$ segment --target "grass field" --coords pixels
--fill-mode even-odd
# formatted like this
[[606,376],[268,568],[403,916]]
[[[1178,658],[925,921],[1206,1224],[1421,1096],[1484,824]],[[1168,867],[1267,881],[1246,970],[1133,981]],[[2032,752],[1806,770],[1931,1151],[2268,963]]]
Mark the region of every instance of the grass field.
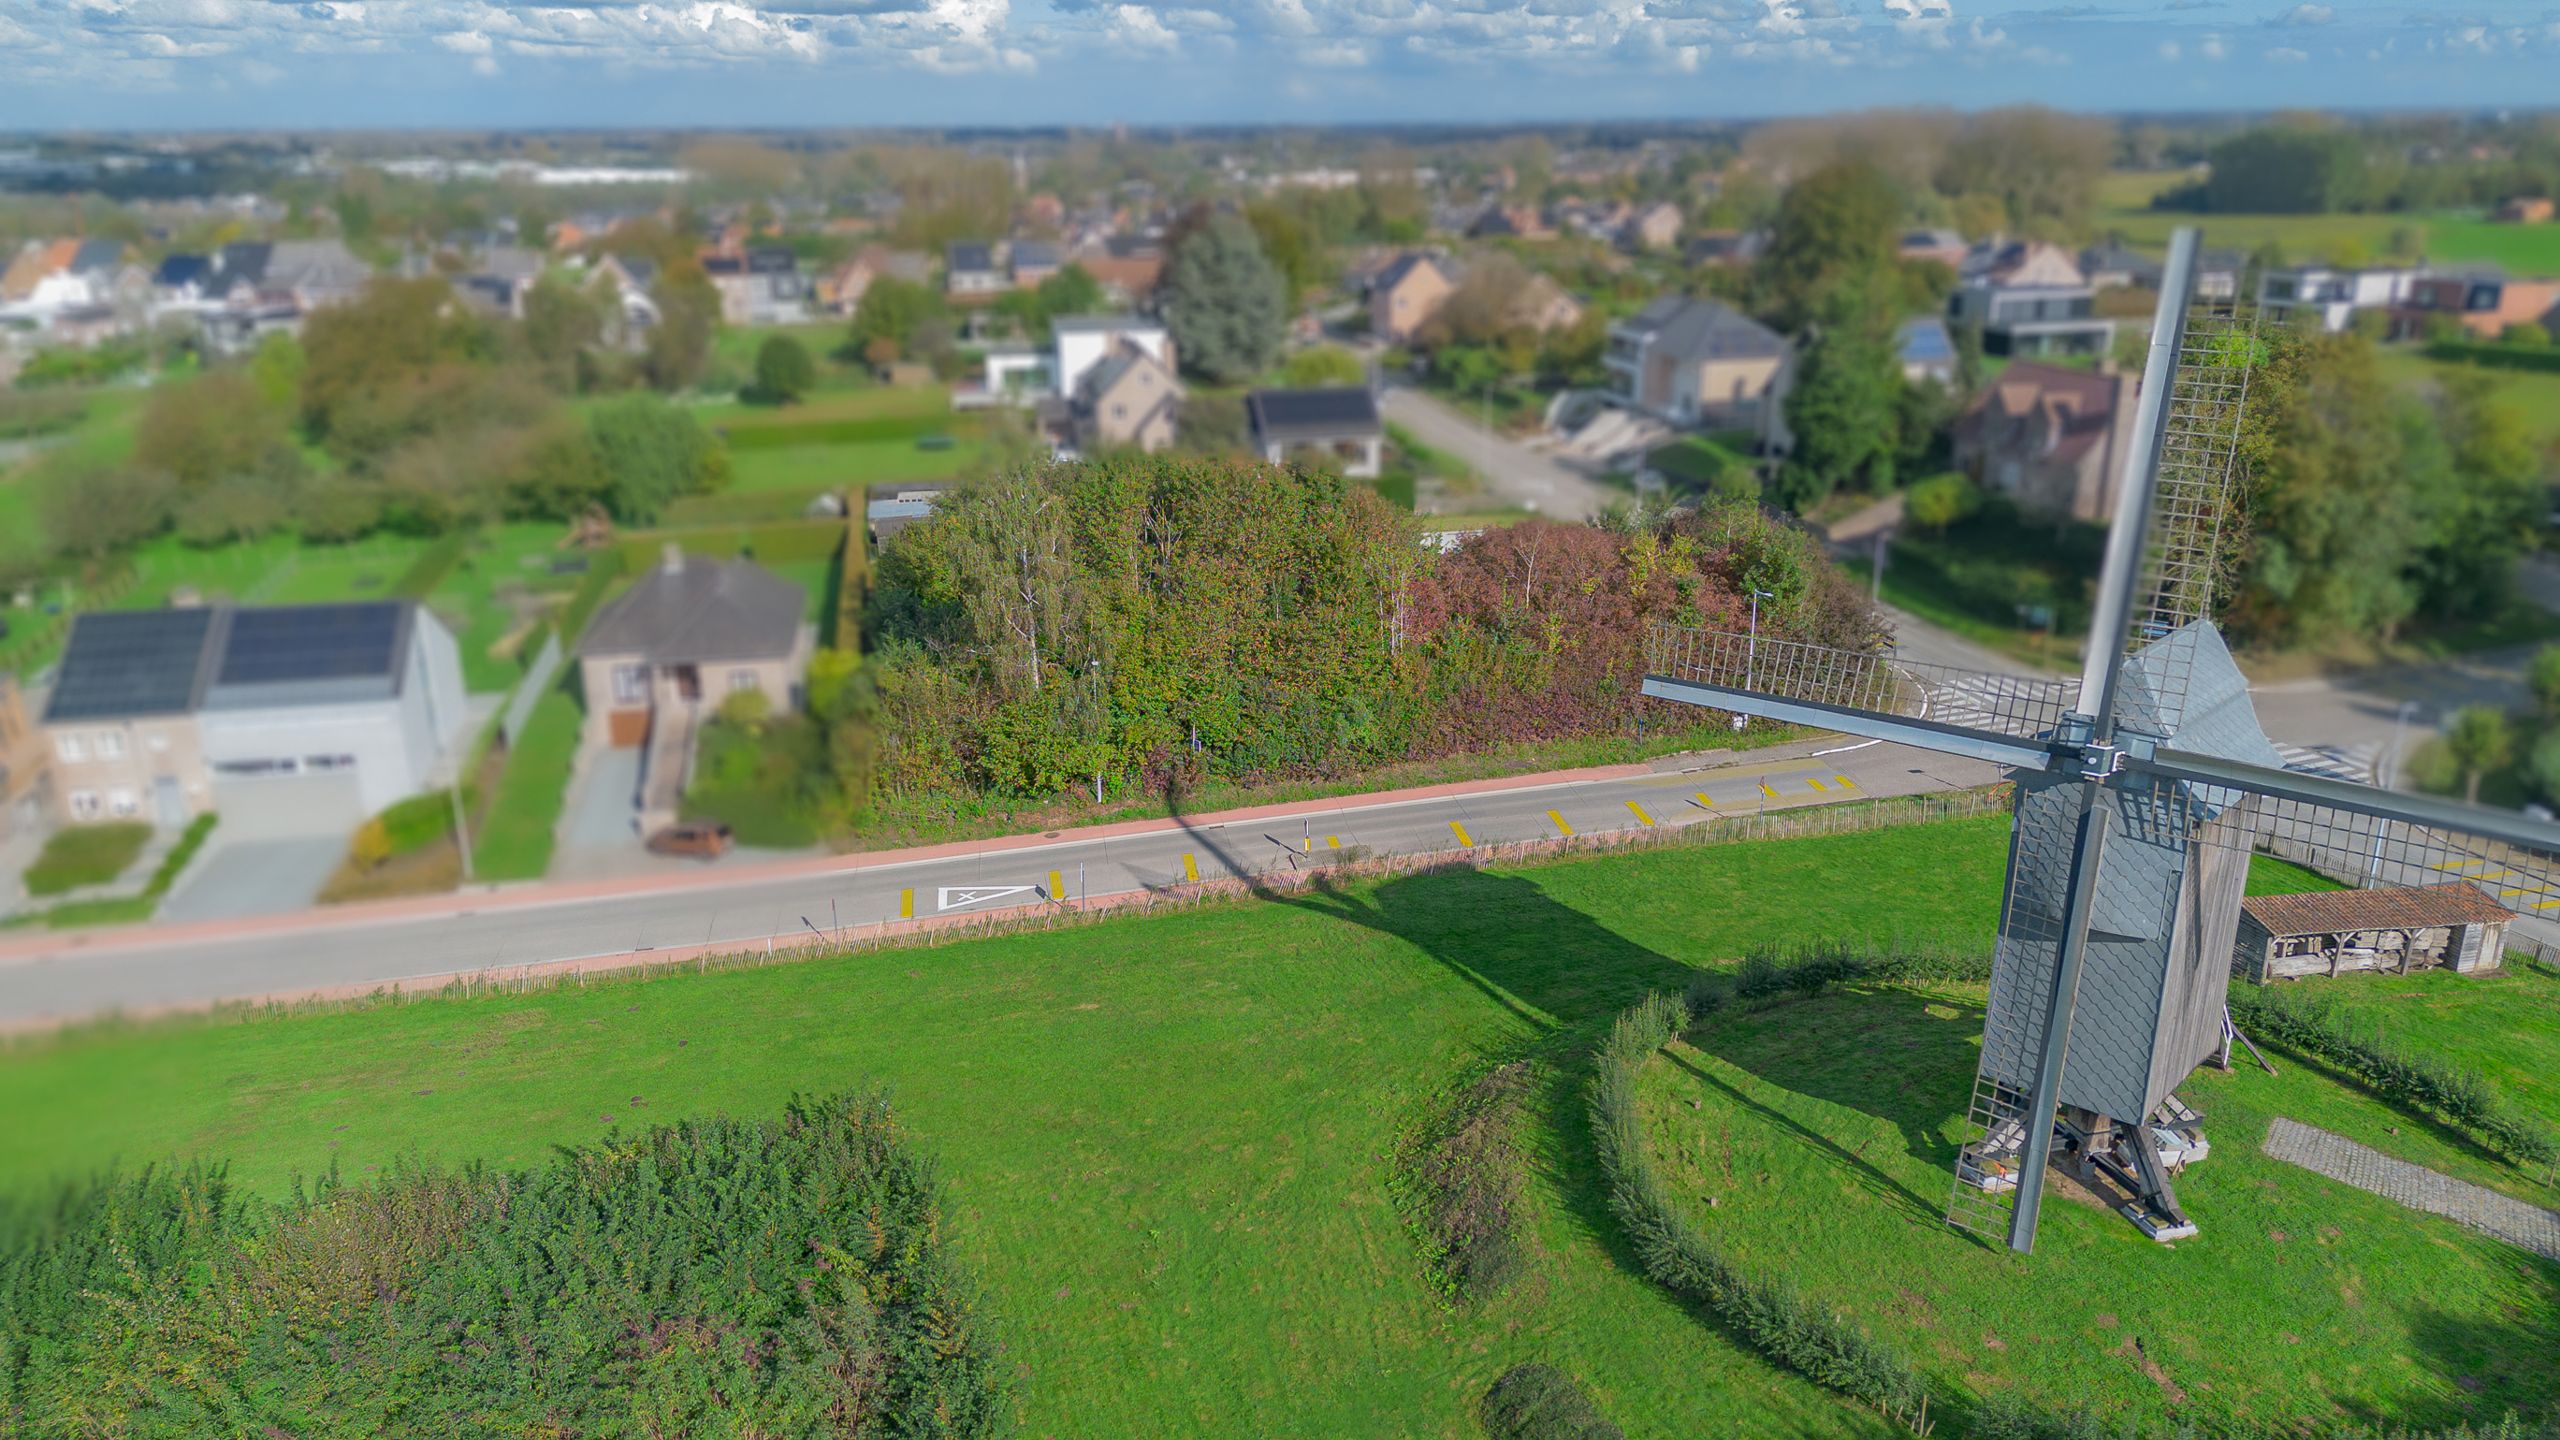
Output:
[[2517,408],[2537,442],[2544,445],[2560,444],[2560,373],[2530,372],[2432,360],[2417,346],[2390,346],[2380,352],[2384,373],[2402,386],[2419,390],[2448,372],[2461,371],[2487,377],[2499,395]]
[[[1510,1364],[1539,1358],[1575,1373],[1628,1433],[1882,1437],[1884,1423],[1766,1368],[1638,1276],[1598,1193],[1581,1117],[1582,1040],[1626,1004],[1766,941],[1811,936],[1988,942],[2007,826],[1997,819],[1810,840],[1640,852],[1526,869],[1403,877],[1295,899],[790,965],[470,999],[92,1031],[0,1052],[1,1184],[183,1154],[230,1157],[237,1182],[269,1193],[331,1165],[370,1175],[408,1155],[520,1165],[631,1118],[769,1112],[788,1094],[883,1081],[951,1184],[959,1244],[1005,1319],[1028,1435],[1247,1434],[1474,1436],[1473,1401]],[[2442,1226],[2375,1209],[2250,1158],[2246,1128],[2276,1108],[2436,1164],[2494,1165],[2298,1067],[2213,1079],[2200,1102],[2220,1128],[2188,1196],[2208,1235],[2173,1251],[2152,1246],[2111,1217],[2061,1202],[2049,1208],[2048,1248],[2031,1263],[1951,1240],[1935,1221],[1947,1177],[1933,1128],[1963,1096],[1977,1023],[1963,998],[1887,1003],[1851,994],[1798,1025],[1756,1011],[1652,1076],[1670,1157],[1750,1156],[1697,1181],[1702,1220],[1770,1255],[1800,1253],[1811,1289],[1923,1343],[1927,1363],[1960,1380],[1998,1383],[2042,1357],[2109,1400],[2156,1405],[2145,1356],[2197,1398],[2285,1411],[2333,1395],[2355,1415],[2387,1403],[2484,1414],[2528,1394],[2554,1339],[2549,1272]],[[1389,1158],[1412,1115],[1467,1068],[1530,1045],[1544,1055],[1525,1135],[1531,1256],[1523,1281],[1481,1307],[1445,1309],[1387,1195]],[[2065,1267],[2110,1283],[2032,1288],[2016,1271]],[[1855,1136],[1854,1163],[1793,1125]]]
[[[2172,1248],[2153,1244],[2078,1186],[2056,1187],[2031,1264],[1934,1223],[1949,1190],[1955,1131],[1972,1083],[1983,991],[1978,987],[1850,991],[1712,1019],[1645,1074],[1649,1133],[1694,1222],[1752,1267],[1790,1272],[1816,1301],[1850,1312],[1950,1387],[2023,1387],[2048,1403],[2084,1402],[2103,1415],[2235,1419],[2262,1435],[2366,1416],[2414,1425],[2488,1419],[2550,1399],[2548,1355],[2560,1336],[2560,1266],[2264,1157],[2257,1145],[2275,1115],[2357,1132],[2340,1117],[2397,1118],[2298,1062],[2198,1075],[2180,1093],[2206,1115],[2214,1153],[2180,1179],[2179,1198],[2204,1233]],[[2478,1168],[2456,1140],[2399,1118],[2399,1133],[2360,1138],[2440,1169]],[[2058,1271],[2075,1277],[2069,1286],[2037,1283]]]
[[2293,263],[2334,259],[2341,245],[2375,263],[2391,258],[2395,234],[2411,240],[2411,256],[2442,262],[2491,261],[2520,276],[2560,275],[2560,225],[2514,225],[2493,223],[2477,213],[2256,215],[2192,213],[2149,209],[2153,197],[2190,181],[2187,172],[2116,172],[2100,185],[2095,231],[2120,233],[2131,245],[2162,250],[2173,227],[2189,224],[2201,225],[2208,246],[2252,251],[2271,242]]
[[1996,821],[1781,845],[1684,850],[1520,871],[1397,879],[1298,904],[1231,907],[913,951],[540,994],[82,1035],[0,1054],[0,1162],[9,1181],[171,1154],[229,1155],[237,1181],[270,1192],[332,1163],[365,1175],[407,1154],[525,1164],[631,1116],[661,1121],[714,1109],[767,1114],[789,1093],[884,1081],[952,1185],[961,1250],[990,1288],[1020,1362],[1027,1435],[1288,1434],[1473,1437],[1473,1401],[1510,1364],[1537,1357],[1573,1370],[1630,1431],[1804,1436],[1883,1436],[1880,1422],[1764,1368],[1639,1278],[1608,1232],[1579,1123],[1579,1061],[1557,1066],[1543,1095],[1530,1188],[1536,1251],[1521,1285],[1478,1311],[1442,1309],[1387,1194],[1387,1157],[1417,1104],[1481,1056],[1603,1023],[1619,1006],[1761,939],[1797,933],[1988,935],[2006,831]]
[[583,722],[583,714],[565,677],[536,702],[524,729],[504,761],[492,801],[473,846],[474,877],[482,882],[538,879],[547,871]]
[[516,522],[489,527],[475,537],[469,549],[426,597],[429,605],[456,635],[468,689],[477,693],[511,689],[528,661],[522,643],[545,616],[567,603],[584,576],[559,549],[564,527],[550,522]]
[[55,831],[23,876],[24,887],[31,896],[52,896],[83,887],[105,885],[117,879],[132,865],[152,836],[152,826],[139,822],[69,825]]

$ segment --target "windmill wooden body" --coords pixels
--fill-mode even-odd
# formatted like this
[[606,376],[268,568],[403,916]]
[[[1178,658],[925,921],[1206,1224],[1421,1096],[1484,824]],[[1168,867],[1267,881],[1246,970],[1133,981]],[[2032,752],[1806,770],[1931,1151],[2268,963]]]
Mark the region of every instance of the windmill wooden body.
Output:
[[2225,995],[2251,855],[2265,850],[2364,884],[2476,879],[2494,862],[2498,899],[2522,909],[2560,905],[2550,857],[2560,853],[2560,825],[2286,770],[2250,704],[2246,682],[2209,617],[2249,375],[2262,351],[2247,317],[2229,309],[2192,315],[2197,233],[2174,236],[2079,683],[1977,674],[1743,635],[1664,630],[1652,637],[1646,695],[1992,760],[2010,768],[2018,797],[1978,1074],[1947,1218],[2030,1252],[2048,1164],[2055,1156],[2122,1189],[2128,1216],[2161,1240],[2195,1233],[2172,1181],[2184,1161],[2204,1155],[2203,1121],[2175,1092],[2200,1063],[2229,1053]]

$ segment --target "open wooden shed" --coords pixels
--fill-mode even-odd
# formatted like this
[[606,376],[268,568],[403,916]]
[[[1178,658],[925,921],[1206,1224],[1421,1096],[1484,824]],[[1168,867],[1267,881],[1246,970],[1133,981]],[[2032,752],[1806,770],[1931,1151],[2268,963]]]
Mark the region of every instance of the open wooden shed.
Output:
[[2253,982],[2363,971],[2398,973],[2441,966],[2463,974],[2500,968],[2511,912],[2472,884],[2455,882],[2427,887],[2393,887],[2250,897],[2245,900],[2235,944],[2234,974]]

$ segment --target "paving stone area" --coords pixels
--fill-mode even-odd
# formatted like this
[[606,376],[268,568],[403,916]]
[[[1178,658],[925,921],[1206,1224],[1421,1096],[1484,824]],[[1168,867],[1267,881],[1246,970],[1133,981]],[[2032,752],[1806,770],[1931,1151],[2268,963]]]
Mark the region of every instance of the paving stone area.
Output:
[[2294,1164],[2418,1211],[2439,1215],[2550,1259],[2560,1260],[2560,1214],[2389,1156],[2330,1132],[2279,1117],[2273,1121],[2263,1147],[2270,1157]]

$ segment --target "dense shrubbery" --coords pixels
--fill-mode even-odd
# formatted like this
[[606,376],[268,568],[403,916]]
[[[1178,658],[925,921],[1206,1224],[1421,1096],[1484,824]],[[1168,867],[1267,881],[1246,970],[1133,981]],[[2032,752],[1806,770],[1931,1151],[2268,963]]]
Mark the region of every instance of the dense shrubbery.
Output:
[[1551,1366],[1535,1362],[1518,1365],[1498,1379],[1479,1403],[1479,1418],[1490,1440],[1623,1440],[1623,1431],[1603,1417],[1571,1376]]
[[1689,1025],[1689,1011],[1678,999],[1657,993],[1619,1017],[1596,1057],[1589,1106],[1594,1142],[1609,1189],[1609,1208],[1625,1231],[1647,1276],[1676,1294],[1707,1307],[1738,1335],[1772,1361],[1900,1420],[1913,1421],[1925,1413],[1926,1393],[1920,1374],[1899,1354],[1869,1337],[1845,1318],[1819,1308],[1783,1279],[1759,1277],[1742,1269],[1686,1220],[1646,1154],[1637,1099],[1638,1074],[1646,1061]]
[[1751,588],[1775,593],[1759,614],[1764,634],[1864,649],[1878,639],[1871,610],[1802,535],[1747,505],[1724,505],[1628,533],[1538,521],[1486,532],[1445,557],[1424,551],[1405,517],[1364,489],[1327,475],[1212,458],[1116,456],[987,480],[956,491],[885,550],[868,623],[885,721],[884,786],[901,796],[1049,795],[1104,779],[1176,790],[1201,778],[1326,774],[1388,760],[1427,759],[1511,742],[1622,732],[1638,714],[1693,725],[1696,712],[1639,698],[1646,630],[1657,621],[1742,629]]
[[84,1184],[0,1218],[0,1430],[42,1434],[370,1436],[392,1434],[991,1436],[1009,1428],[994,1349],[975,1299],[945,1251],[938,1186],[881,1100],[795,1101],[772,1122],[702,1121],[606,1138],[529,1172],[407,1170],[362,1188],[334,1182],[273,1207],[241,1193],[218,1168],[163,1170]]
[[2441,1116],[2488,1147],[2520,1163],[2548,1167],[2560,1162],[2560,1139],[2537,1118],[2518,1112],[2476,1073],[2427,1056],[2400,1051],[2376,1036],[2357,1035],[2346,1015],[2329,998],[2290,987],[2233,986],[2230,1001],[2233,1023],[2253,1036],[2342,1070],[2390,1101]]
[[1495,1067],[1462,1090],[1416,1141],[1402,1168],[1402,1200],[1422,1238],[1436,1282],[1455,1298],[1472,1302],[1492,1295],[1516,1277],[1524,1261],[1519,1217],[1521,1173],[1512,1135],[1531,1076],[1528,1062],[1516,1061]]

